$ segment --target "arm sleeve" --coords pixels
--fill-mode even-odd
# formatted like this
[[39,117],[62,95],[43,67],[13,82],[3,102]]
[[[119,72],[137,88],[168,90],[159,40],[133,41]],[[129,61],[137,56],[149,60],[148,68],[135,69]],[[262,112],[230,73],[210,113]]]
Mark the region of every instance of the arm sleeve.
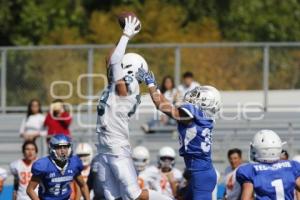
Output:
[[109,62],[110,67],[112,68],[113,74],[113,80],[116,81],[117,81],[123,78],[124,76],[123,70],[121,64],[122,59],[125,53],[125,52],[129,39],[127,36],[122,35],[119,42],[111,56]]
[[294,174],[296,178],[300,177],[300,163],[296,161],[292,161],[293,169]]
[[37,161],[33,163],[31,171],[32,172],[32,176],[36,176],[37,177],[42,178],[44,174],[44,169],[42,163],[38,161]]
[[193,105],[189,104],[184,104],[180,106],[179,109],[185,113],[185,114],[191,118],[195,118],[193,117],[197,114],[195,109]]
[[76,168],[77,170],[75,176],[76,176],[80,175],[84,167],[83,168],[83,164],[81,160],[78,156],[74,156],[74,159],[76,163]]
[[238,184],[243,185],[243,183],[244,183],[248,182],[253,183],[252,177],[253,173],[251,169],[253,168],[251,168],[246,165],[247,166],[243,166],[239,167],[237,171],[236,172],[236,180],[240,183]]

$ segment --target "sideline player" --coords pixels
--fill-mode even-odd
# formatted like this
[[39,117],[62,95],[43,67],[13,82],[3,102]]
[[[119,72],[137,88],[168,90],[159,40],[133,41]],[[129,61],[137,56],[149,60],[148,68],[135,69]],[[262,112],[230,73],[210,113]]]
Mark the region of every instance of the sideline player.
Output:
[[98,170],[100,182],[103,184],[105,198],[108,200],[122,199],[143,200],[166,200],[171,198],[162,195],[155,191],[145,189],[141,190],[138,184],[137,177],[131,155],[131,149],[129,141],[129,121],[140,102],[140,91],[139,84],[135,76],[139,68],[148,69],[146,61],[140,55],[133,53],[125,53],[126,47],[129,40],[140,31],[140,21],[135,17],[130,16],[125,18],[125,26],[121,37],[108,62],[108,80],[109,84],[100,97],[99,104],[97,108],[97,122],[96,131],[98,134],[98,160],[100,164]]
[[190,174],[189,191],[186,199],[193,200],[212,200],[212,193],[215,187],[217,180],[216,173],[212,163],[211,154],[212,132],[216,115],[220,109],[221,99],[219,91],[215,88],[211,86],[202,86],[196,87],[185,94],[182,105],[178,107],[173,106],[173,104],[166,100],[157,87],[153,73],[140,68],[138,69],[137,78],[141,81],[145,82],[148,87],[152,99],[157,108],[169,116],[175,119],[178,123],[179,141],[181,146],[179,150],[181,156],[183,156],[185,162],[186,168]]
[[236,179],[241,184],[242,190],[241,200],[248,200],[253,199],[255,192],[255,199],[261,200],[265,199],[284,200],[294,200],[294,191],[295,187],[300,192],[300,165],[297,161],[280,160],[281,153],[283,144],[279,136],[273,130],[262,130],[254,135],[252,142],[250,145],[250,159],[256,163],[251,163],[245,164],[239,167],[236,173]]
[[149,162],[149,152],[146,148],[142,146],[138,146],[133,149],[133,153],[132,155],[135,166],[138,172],[138,177],[139,183],[141,188],[149,188],[155,190],[172,198],[175,198],[179,182],[182,181],[182,172],[173,166],[175,166],[176,153],[173,148],[166,146],[161,148],[158,153],[157,159],[157,165],[148,166]]
[[[87,185],[84,180],[81,174],[83,167],[81,160],[76,156],[72,156],[72,146],[71,139],[67,136],[59,134],[54,136],[50,139],[49,146],[49,151],[50,155],[45,157],[41,158],[34,163],[32,167],[32,177],[27,188],[27,193],[32,200],[68,200],[71,194],[70,183],[75,179],[80,188],[82,194],[85,200],[90,200],[89,191]],[[39,184],[38,196],[34,191]]]
[[23,158],[15,161],[10,164],[10,171],[11,173],[14,177],[14,186],[13,199],[16,200],[30,200],[30,197],[27,195],[26,190],[32,175],[31,170],[33,163],[37,158],[38,148],[35,142],[31,141],[26,141],[22,146],[22,148]]
[[[83,169],[81,173],[86,184],[90,173],[92,159],[93,157],[93,150],[90,144],[86,143],[79,143],[76,148],[75,153],[81,160],[83,165]],[[71,195],[70,200],[79,200],[82,196],[79,187],[76,183],[76,181],[73,181],[71,185],[72,192]]]

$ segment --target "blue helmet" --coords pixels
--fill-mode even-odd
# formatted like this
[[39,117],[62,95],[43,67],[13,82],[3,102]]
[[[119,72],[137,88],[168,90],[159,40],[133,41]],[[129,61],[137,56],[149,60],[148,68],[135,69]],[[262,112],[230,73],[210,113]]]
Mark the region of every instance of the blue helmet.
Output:
[[[49,143],[49,153],[52,159],[57,160],[63,162],[67,161],[68,159],[72,154],[72,143],[70,138],[69,137],[62,134],[60,134],[52,137]],[[57,155],[56,150],[59,146],[68,146],[68,151],[66,155],[59,156]]]

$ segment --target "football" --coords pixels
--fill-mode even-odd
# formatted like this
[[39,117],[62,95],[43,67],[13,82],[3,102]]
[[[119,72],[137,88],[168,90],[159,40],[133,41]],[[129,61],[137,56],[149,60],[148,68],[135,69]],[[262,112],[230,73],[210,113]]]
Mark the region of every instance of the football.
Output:
[[[135,17],[137,17],[138,21],[139,19],[136,15],[135,13],[131,12],[123,12],[117,16],[118,20],[119,23],[122,29],[124,29],[125,25],[125,18],[130,16]],[[135,29],[135,30],[139,30],[141,27],[141,25],[138,25]]]

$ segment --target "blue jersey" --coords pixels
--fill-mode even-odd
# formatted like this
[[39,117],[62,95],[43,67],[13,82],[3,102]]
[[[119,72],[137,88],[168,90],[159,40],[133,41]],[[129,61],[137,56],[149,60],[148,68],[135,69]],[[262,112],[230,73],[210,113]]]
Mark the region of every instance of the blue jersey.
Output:
[[300,175],[300,163],[293,161],[279,161],[274,163],[251,163],[240,166],[236,174],[236,179],[241,185],[246,182],[249,182],[253,184],[257,200],[271,200],[275,199],[280,200],[293,200],[294,198],[295,181]]
[[54,163],[49,156],[48,157],[44,157],[38,160],[33,164],[32,169],[32,175],[40,178],[41,182],[40,181],[38,195],[41,200],[68,200],[70,196],[71,192],[70,184],[76,176],[80,175],[83,168],[82,163],[78,156],[73,156],[69,158],[67,165],[65,169],[63,174]]
[[186,162],[187,168],[190,168],[189,163],[186,158],[194,158],[201,160],[201,162],[197,168],[202,166],[206,166],[211,167],[211,152],[212,136],[212,132],[214,121],[212,118],[206,116],[204,112],[200,109],[192,104],[184,104],[178,108],[182,110],[186,113],[191,117],[193,117],[192,123],[188,125],[182,123],[178,123],[178,127],[180,147],[179,151],[180,155],[184,157]]

